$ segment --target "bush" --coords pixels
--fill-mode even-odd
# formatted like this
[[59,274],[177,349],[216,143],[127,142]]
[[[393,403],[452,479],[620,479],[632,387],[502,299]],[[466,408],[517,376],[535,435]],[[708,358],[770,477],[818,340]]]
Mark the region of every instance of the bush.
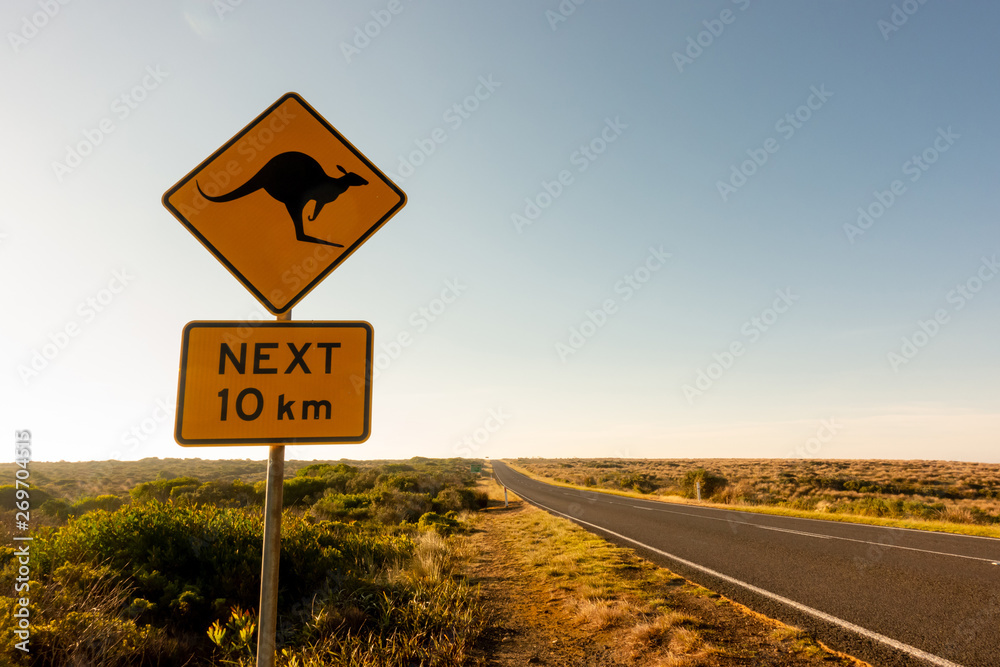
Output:
[[317,500],[327,488],[325,479],[313,477],[297,477],[284,480],[283,485],[283,507],[291,507],[295,505],[311,504]]
[[458,512],[458,511],[475,509],[477,506],[477,500],[475,492],[472,489],[448,487],[443,490],[433,499],[434,511],[442,513],[450,511]]
[[402,522],[414,523],[424,514],[432,510],[432,504],[430,496],[426,494],[397,491],[390,491],[382,493],[374,504],[373,513],[374,518],[384,524],[398,524]]
[[[17,489],[15,485],[0,485],[0,507],[9,508],[15,507]],[[33,506],[39,506],[49,500],[54,498],[51,494],[36,486],[32,485],[30,492],[31,501]]]
[[[263,523],[259,513],[236,509],[179,507],[154,502],[137,506],[126,506],[114,514],[96,513],[82,516],[37,545],[36,564],[43,573],[62,563],[103,563],[134,584],[134,596],[154,604],[153,620],[184,629],[203,629],[220,611],[236,604],[252,608],[258,603],[258,587],[246,585],[259,579]],[[345,563],[341,536],[288,513],[283,517],[281,567],[282,596],[287,600],[302,600],[351,563]],[[394,548],[380,558],[391,558]]]
[[105,494],[94,498],[84,498],[72,504],[62,498],[51,498],[40,504],[39,511],[45,515],[65,521],[72,517],[80,516],[94,510],[101,510],[113,512],[123,505],[124,501],[116,495]]
[[171,479],[160,479],[139,484],[131,489],[130,494],[133,500],[138,503],[144,503],[156,501],[163,503],[169,500],[174,487],[196,487],[201,483],[194,477],[179,477]]
[[449,512],[443,515],[433,512],[428,512],[421,516],[418,522],[418,527],[424,529],[432,529],[442,535],[448,535],[460,528],[461,522],[457,518],[454,512]]
[[724,489],[728,483],[725,478],[704,469],[696,469],[698,470],[688,471],[679,481],[679,485],[685,497],[693,498],[697,496],[696,482],[700,482],[701,490],[701,498],[706,499]]
[[411,473],[384,473],[379,476],[377,480],[377,485],[382,488],[388,490],[394,490],[406,492],[420,492],[427,484],[423,483],[419,475]]
[[[31,664],[58,667],[69,665],[99,665],[113,667],[134,665],[138,661],[167,659],[183,660],[177,641],[169,640],[163,631],[154,627],[139,627],[126,613],[125,601],[128,596],[128,586],[119,580],[116,573],[107,567],[81,564],[63,564],[54,571],[43,586],[32,581],[32,596],[37,602],[33,607],[31,643]],[[13,613],[13,599],[0,596],[0,612],[7,616]],[[20,653],[13,649],[15,640],[6,636],[12,629],[1,634],[4,652]]]
[[351,477],[347,482],[346,489],[346,493],[363,493],[373,489],[379,476],[379,471],[372,469],[365,470]]
[[39,510],[41,513],[64,521],[70,517],[71,505],[66,500],[59,498],[51,498],[40,505]]
[[642,493],[651,493],[659,487],[656,477],[645,473],[631,473],[621,476],[618,480],[619,486],[624,489],[630,489]]
[[80,516],[94,510],[101,510],[109,512],[113,512],[120,508],[123,504],[123,500],[115,495],[106,494],[93,498],[85,498],[73,504],[70,511],[72,516]]
[[337,493],[332,490],[327,490],[326,494],[312,506],[310,511],[312,516],[332,520],[360,520],[368,518],[373,500],[369,494],[345,494]]
[[193,494],[192,499],[196,505],[214,505],[218,507],[248,507],[262,504],[264,500],[263,494],[259,493],[253,485],[245,483],[238,479],[231,482],[225,482],[213,480],[201,485]]

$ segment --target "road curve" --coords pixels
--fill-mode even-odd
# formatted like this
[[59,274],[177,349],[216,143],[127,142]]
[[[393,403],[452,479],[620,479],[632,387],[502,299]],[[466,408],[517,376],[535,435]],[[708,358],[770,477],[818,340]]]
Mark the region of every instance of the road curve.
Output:
[[1000,667],[1000,540],[894,528],[775,516],[639,499],[559,487],[535,481],[494,460],[495,479],[531,504],[569,519],[615,543],[635,549],[645,557],[757,611],[805,629],[830,646],[879,666],[937,665],[941,667]]

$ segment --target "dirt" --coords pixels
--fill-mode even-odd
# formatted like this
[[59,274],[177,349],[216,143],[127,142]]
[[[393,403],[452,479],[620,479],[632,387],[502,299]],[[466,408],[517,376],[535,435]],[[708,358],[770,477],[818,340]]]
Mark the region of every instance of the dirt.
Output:
[[[697,618],[696,632],[712,647],[706,655],[663,660],[665,653],[661,646],[638,651],[633,642],[627,649],[623,642],[630,628],[616,627],[599,630],[577,616],[570,592],[558,589],[538,573],[526,572],[517,555],[523,546],[506,524],[517,513],[542,511],[514,499],[508,508],[494,501],[482,515],[477,528],[469,538],[473,555],[470,561],[471,577],[480,587],[487,611],[487,624],[473,651],[474,663],[490,667],[534,665],[577,667],[603,667],[669,665],[678,667],[842,665],[846,667],[867,667],[866,663],[829,651],[803,634],[680,578],[656,594],[666,598],[671,608]],[[634,559],[635,571],[657,566],[628,551],[626,558]]]
[[594,634],[569,613],[565,605],[565,597],[557,594],[534,577],[524,574],[513,553],[518,547],[504,532],[502,523],[506,514],[525,511],[521,501],[513,501],[506,510],[502,503],[487,510],[481,529],[471,536],[476,554],[472,561],[473,579],[480,587],[482,596],[487,602],[489,622],[476,647],[477,655],[487,667],[534,665],[595,667],[627,665],[616,660],[610,647],[602,641],[595,639]]

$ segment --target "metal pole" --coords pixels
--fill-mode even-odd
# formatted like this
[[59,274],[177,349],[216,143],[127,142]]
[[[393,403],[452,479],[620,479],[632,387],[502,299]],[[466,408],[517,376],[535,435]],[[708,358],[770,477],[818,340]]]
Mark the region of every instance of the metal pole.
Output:
[[263,546],[257,651],[257,667],[275,667],[275,643],[277,612],[277,603],[283,485],[284,445],[270,446],[267,474]]
[[504,486],[505,504],[505,508],[509,507],[508,506],[508,499],[507,488],[505,487]]
[[[284,445],[274,445],[269,448],[266,487],[260,594],[256,667],[274,667],[275,659],[278,583],[281,531],[281,523],[283,492]],[[278,321],[291,320],[291,310],[277,317]]]
[[695,484],[696,484],[696,488],[697,500],[701,502],[701,485],[700,481],[696,481]]

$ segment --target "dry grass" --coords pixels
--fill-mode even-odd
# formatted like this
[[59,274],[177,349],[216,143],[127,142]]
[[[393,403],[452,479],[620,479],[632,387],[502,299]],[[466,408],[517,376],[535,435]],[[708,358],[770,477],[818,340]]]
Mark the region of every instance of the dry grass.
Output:
[[435,582],[441,581],[453,568],[453,556],[452,549],[447,540],[435,531],[427,531],[417,535],[415,539],[416,545],[410,569],[414,575],[428,579]]
[[555,483],[633,496],[686,503],[695,502],[694,479],[702,479],[703,503],[740,510],[942,531],[996,537],[1000,537],[1000,464],[936,461],[909,461],[725,459],[639,460],[627,459],[518,459],[513,464],[521,471]]
[[599,630],[633,625],[636,615],[636,611],[631,604],[621,600],[591,599],[584,598],[577,603],[577,616],[589,625]]
[[675,611],[668,611],[661,614],[651,622],[641,623],[633,626],[630,632],[632,641],[635,645],[643,647],[657,647],[664,646],[669,644],[676,628],[683,625],[694,626],[698,624],[697,619],[688,614]]

